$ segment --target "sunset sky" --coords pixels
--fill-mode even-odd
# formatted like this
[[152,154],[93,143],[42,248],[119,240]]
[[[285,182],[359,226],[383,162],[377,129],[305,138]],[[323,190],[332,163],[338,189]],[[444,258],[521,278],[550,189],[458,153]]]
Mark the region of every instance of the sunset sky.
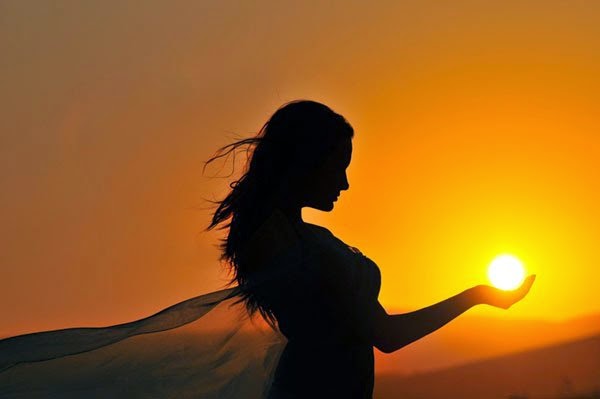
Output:
[[324,102],[349,120],[355,130],[352,162],[348,170],[350,189],[342,193],[331,214],[304,208],[304,220],[325,226],[346,243],[356,246],[379,265],[382,273],[381,303],[390,311],[412,310],[431,304],[479,283],[487,283],[486,267],[497,254],[509,253],[519,257],[537,280],[528,298],[507,311],[478,306],[469,313],[494,317],[560,320],[600,312],[600,23],[600,1],[406,1],[252,2],[167,1],[27,2],[15,0],[0,2],[0,315],[0,336],[64,327],[109,325],[144,317],[178,301],[222,288],[227,276],[219,264],[217,244],[224,231],[203,232],[211,217],[209,199],[221,199],[243,166],[244,156],[237,157],[234,176],[219,178],[232,172],[232,162],[202,171],[203,163],[220,147],[239,137],[253,136],[280,104],[300,97]]

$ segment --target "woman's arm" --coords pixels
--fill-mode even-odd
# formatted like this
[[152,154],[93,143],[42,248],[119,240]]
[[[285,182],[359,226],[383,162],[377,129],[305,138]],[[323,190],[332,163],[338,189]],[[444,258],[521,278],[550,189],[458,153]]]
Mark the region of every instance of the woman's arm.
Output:
[[374,327],[374,346],[384,353],[391,353],[427,335],[443,326],[470,308],[478,304],[485,304],[506,309],[523,298],[528,292],[535,279],[535,275],[530,275],[519,288],[511,291],[505,291],[486,285],[481,285],[470,288],[452,297],[431,306],[409,313],[393,315],[389,315],[378,301],[377,305]]

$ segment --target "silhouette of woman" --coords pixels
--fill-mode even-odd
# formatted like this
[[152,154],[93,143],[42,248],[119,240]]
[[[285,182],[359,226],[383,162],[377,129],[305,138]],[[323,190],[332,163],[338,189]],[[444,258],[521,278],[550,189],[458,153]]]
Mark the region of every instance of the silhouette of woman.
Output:
[[[208,229],[221,225],[229,231],[221,243],[221,259],[229,266],[232,276],[227,288],[184,301],[147,318],[114,326],[98,328],[76,328],[23,335],[0,340],[0,397],[82,397],[143,397],[261,398],[276,399],[299,398],[371,398],[374,384],[373,346],[385,353],[391,353],[434,331],[477,304],[486,304],[507,309],[526,295],[536,276],[530,276],[515,291],[504,291],[485,285],[475,286],[432,306],[409,313],[389,315],[377,300],[381,282],[378,266],[358,249],[344,243],[326,228],[302,221],[301,214],[303,206],[331,212],[341,191],[349,188],[346,170],[351,161],[353,128],[343,117],[321,103],[302,100],[285,104],[275,112],[256,136],[224,146],[208,163],[245,145],[254,147],[242,178],[230,184],[231,191],[218,205]],[[192,330],[203,351],[192,351],[190,343],[177,341],[179,356],[148,356],[148,352],[159,346],[171,350],[175,332],[196,326],[204,320],[204,326],[211,324],[210,315],[232,313],[232,307],[247,315],[252,324],[256,313],[268,328],[249,340],[240,338],[242,321],[217,337]],[[68,370],[70,383],[58,383],[57,370]],[[135,348],[146,357],[123,361]],[[72,376],[85,366],[92,370],[83,375]]]

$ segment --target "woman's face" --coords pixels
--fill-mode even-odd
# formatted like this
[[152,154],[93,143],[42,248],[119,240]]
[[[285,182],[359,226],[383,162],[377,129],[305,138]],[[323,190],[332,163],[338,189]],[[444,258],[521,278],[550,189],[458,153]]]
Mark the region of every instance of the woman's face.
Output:
[[346,170],[350,163],[352,151],[352,142],[350,138],[342,139],[326,159],[307,179],[305,183],[304,198],[303,206],[306,206],[325,211],[332,210],[341,190],[346,190],[350,187],[347,179]]

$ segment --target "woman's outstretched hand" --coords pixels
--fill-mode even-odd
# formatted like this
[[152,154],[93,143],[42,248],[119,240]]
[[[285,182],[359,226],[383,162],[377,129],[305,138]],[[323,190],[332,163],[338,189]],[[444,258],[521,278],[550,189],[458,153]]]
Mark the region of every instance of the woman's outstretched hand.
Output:
[[537,275],[529,275],[523,282],[520,287],[513,290],[504,290],[488,285],[480,285],[473,287],[474,294],[476,298],[476,302],[482,304],[487,304],[496,307],[507,309],[517,302],[524,298],[529,291]]

